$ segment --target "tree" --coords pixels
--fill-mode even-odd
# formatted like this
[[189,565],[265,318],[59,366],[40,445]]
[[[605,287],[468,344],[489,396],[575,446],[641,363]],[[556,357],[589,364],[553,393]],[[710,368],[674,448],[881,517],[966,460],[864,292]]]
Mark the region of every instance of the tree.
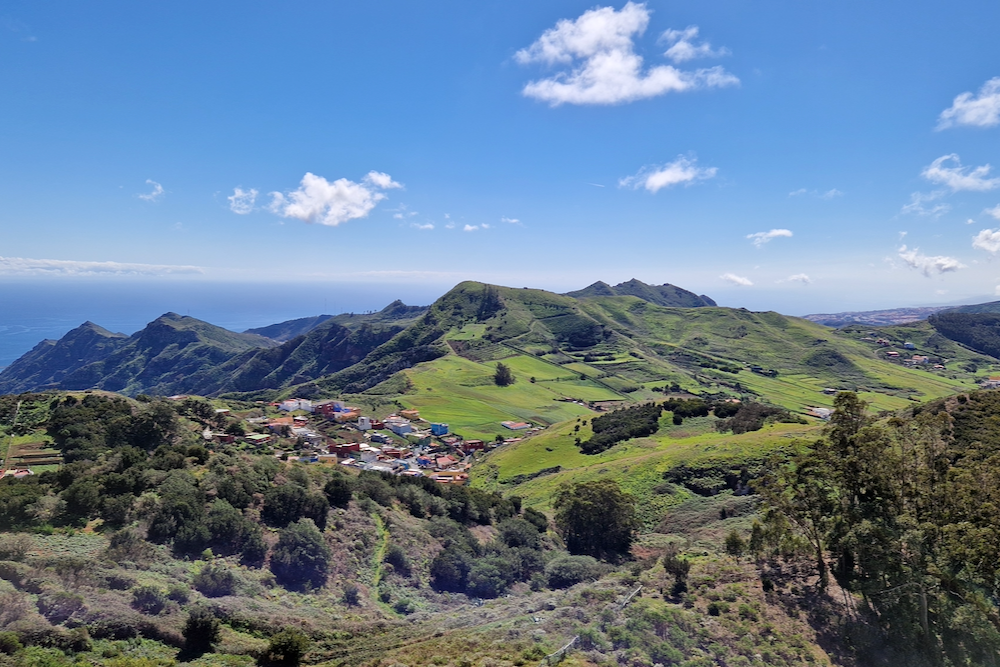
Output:
[[622,491],[614,480],[597,480],[561,487],[557,493],[554,504],[556,525],[565,540],[570,553],[588,555],[604,560],[616,561],[628,556],[638,525],[632,496]]
[[281,531],[271,559],[271,569],[280,584],[292,590],[303,590],[311,588],[321,588],[325,583],[330,570],[331,552],[313,521],[309,519],[301,519]]
[[493,377],[494,382],[497,386],[504,387],[514,384],[515,379],[511,370],[509,367],[501,362],[498,362],[496,366],[496,370]]
[[746,550],[746,542],[734,528],[726,537],[724,545],[726,553],[734,557],[738,562]]

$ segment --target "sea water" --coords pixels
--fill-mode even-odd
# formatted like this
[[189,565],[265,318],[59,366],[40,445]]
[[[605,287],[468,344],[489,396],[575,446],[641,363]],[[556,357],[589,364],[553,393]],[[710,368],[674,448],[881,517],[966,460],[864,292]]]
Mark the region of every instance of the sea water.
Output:
[[56,339],[88,320],[113,332],[132,334],[162,314],[172,312],[197,318],[233,331],[241,331],[301,317],[348,312],[361,313],[380,309],[399,298],[409,305],[427,305],[446,291],[447,286],[386,284],[334,283],[239,283],[137,280],[86,280],[66,279],[5,279],[0,282],[0,368],[8,365],[44,339]]

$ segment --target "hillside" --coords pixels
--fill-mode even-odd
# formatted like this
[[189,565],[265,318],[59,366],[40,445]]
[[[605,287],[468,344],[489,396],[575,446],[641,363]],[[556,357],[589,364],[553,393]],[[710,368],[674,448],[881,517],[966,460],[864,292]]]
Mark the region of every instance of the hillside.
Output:
[[[889,358],[872,337],[840,333],[802,319],[719,307],[665,308],[632,296],[591,296],[581,299],[541,291],[463,283],[437,301],[419,320],[356,365],[310,383],[290,388],[287,392],[317,396],[366,393],[391,398],[420,409],[432,420],[449,422],[468,435],[491,438],[509,433],[499,423],[508,420],[550,425],[588,413],[589,403],[604,401],[632,402],[661,396],[663,390],[759,399],[802,413],[832,405],[833,395],[826,390],[856,389],[878,409],[900,409],[913,400],[927,400],[972,387],[997,361],[952,344],[939,370],[931,365],[916,367]],[[516,382],[512,387],[496,387],[491,380],[498,360],[512,368]],[[908,352],[900,339],[894,345],[908,356],[925,348]]]
[[428,309],[424,306],[407,306],[401,300],[396,300],[381,310],[376,312],[359,314],[351,313],[344,313],[337,315],[321,315],[291,320],[258,328],[248,329],[244,333],[261,335],[283,343],[299,336],[305,335],[326,322],[331,321],[348,329],[355,330],[365,325],[388,324],[403,326],[410,323]]
[[190,317],[167,313],[131,336],[113,352],[100,360],[81,366],[61,379],[58,387],[66,389],[83,389],[94,388],[134,395],[141,393],[168,395],[185,392],[187,379],[202,370],[220,365],[239,354],[254,349],[275,346],[274,342],[261,336],[235,333]]
[[[903,411],[891,422],[859,417],[871,430],[882,429],[885,464],[863,466],[864,475],[883,475],[916,500],[923,491],[898,481],[897,466],[921,472],[925,458],[891,458],[931,443],[947,449],[948,467],[931,505],[951,508],[927,517],[964,536],[959,541],[934,538],[935,533],[894,532],[893,509],[831,526],[830,549],[857,549],[858,570],[836,569],[827,587],[822,586],[808,541],[761,504],[783,511],[764,490],[772,475],[794,474],[794,462],[823,451],[816,439],[834,436],[809,425],[775,424],[738,437],[714,432],[711,417],[686,419],[679,426],[664,418],[658,433],[603,453],[587,477],[526,476],[533,462],[524,447],[571,467],[581,460],[550,432],[499,448],[475,466],[500,493],[293,461],[235,443],[204,446],[200,433],[275,413],[265,405],[201,400],[136,402],[98,393],[26,395],[0,398],[0,438],[10,433],[15,402],[27,417],[19,432],[55,447],[74,464],[22,480],[0,479],[0,643],[22,665],[190,665],[238,664],[405,665],[534,664],[571,643],[564,664],[592,667],[610,664],[844,665],[935,665],[933,645],[960,659],[942,664],[985,664],[996,606],[976,588],[995,574],[988,561],[997,526],[975,501],[978,463],[995,456],[997,392],[977,392]],[[643,524],[625,563],[567,554],[565,526],[553,510],[556,482],[612,480],[630,493]],[[938,557],[927,573],[947,585],[928,588],[930,637],[917,623],[879,624],[886,619],[919,619],[917,605],[878,595],[885,584],[864,578],[874,554],[854,539],[834,541],[838,525],[860,530],[874,520],[891,529],[877,534],[880,547],[904,549],[920,538]],[[897,572],[891,560],[883,574],[899,585],[919,559]],[[830,465],[852,471],[850,458],[833,457]],[[879,502],[878,494],[862,494],[864,503]],[[953,623],[954,613],[972,622]]]
[[263,336],[279,342],[285,342],[293,338],[306,334],[333,317],[332,315],[320,315],[316,316],[295,319],[273,324],[263,327],[247,329],[242,333],[253,334]]
[[249,351],[219,366],[207,368],[186,380],[186,392],[207,395],[226,392],[241,392],[277,389],[310,381],[336,372],[360,362],[370,353],[402,330],[401,326],[365,324],[351,330],[331,319],[314,328],[305,335],[298,336],[276,347]]
[[90,363],[102,360],[126,344],[128,337],[123,334],[111,332],[89,321],[67,333],[59,341],[45,340],[0,372],[0,394],[18,393],[58,385],[64,378]]

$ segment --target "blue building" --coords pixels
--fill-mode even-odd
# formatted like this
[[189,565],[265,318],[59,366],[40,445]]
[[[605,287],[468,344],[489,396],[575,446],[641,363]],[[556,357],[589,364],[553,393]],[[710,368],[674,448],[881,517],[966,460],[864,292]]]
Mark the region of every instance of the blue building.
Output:
[[449,434],[449,425],[446,423],[431,423],[431,434],[434,436],[443,436]]

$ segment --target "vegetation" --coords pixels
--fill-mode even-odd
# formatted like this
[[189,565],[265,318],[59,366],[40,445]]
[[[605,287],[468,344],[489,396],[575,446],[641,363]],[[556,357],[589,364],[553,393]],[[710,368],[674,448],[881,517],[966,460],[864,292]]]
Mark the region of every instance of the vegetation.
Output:
[[1000,406],[1000,394],[984,392],[929,406],[879,423],[866,414],[866,404],[851,393],[840,394],[825,437],[815,442],[776,471],[766,484],[767,520],[754,531],[761,536],[750,543],[760,554],[773,554],[786,534],[802,538],[813,551],[820,590],[829,586],[830,574],[846,590],[857,594],[858,611],[882,628],[889,646],[865,645],[862,650],[873,655],[891,651],[908,664],[986,664],[1000,647],[1000,627],[997,602],[983,591],[994,590],[1000,582],[987,554],[993,553],[1000,538],[1000,519],[993,510],[1000,481],[996,459],[1000,437],[991,417]]
[[505,387],[511,385],[516,381],[509,367],[501,362],[496,363],[496,370],[493,377],[493,380],[496,385],[500,387]]
[[632,498],[612,480],[591,481],[560,489],[554,501],[556,526],[564,538],[570,553],[587,555],[604,560],[617,561],[628,555],[638,527]]

